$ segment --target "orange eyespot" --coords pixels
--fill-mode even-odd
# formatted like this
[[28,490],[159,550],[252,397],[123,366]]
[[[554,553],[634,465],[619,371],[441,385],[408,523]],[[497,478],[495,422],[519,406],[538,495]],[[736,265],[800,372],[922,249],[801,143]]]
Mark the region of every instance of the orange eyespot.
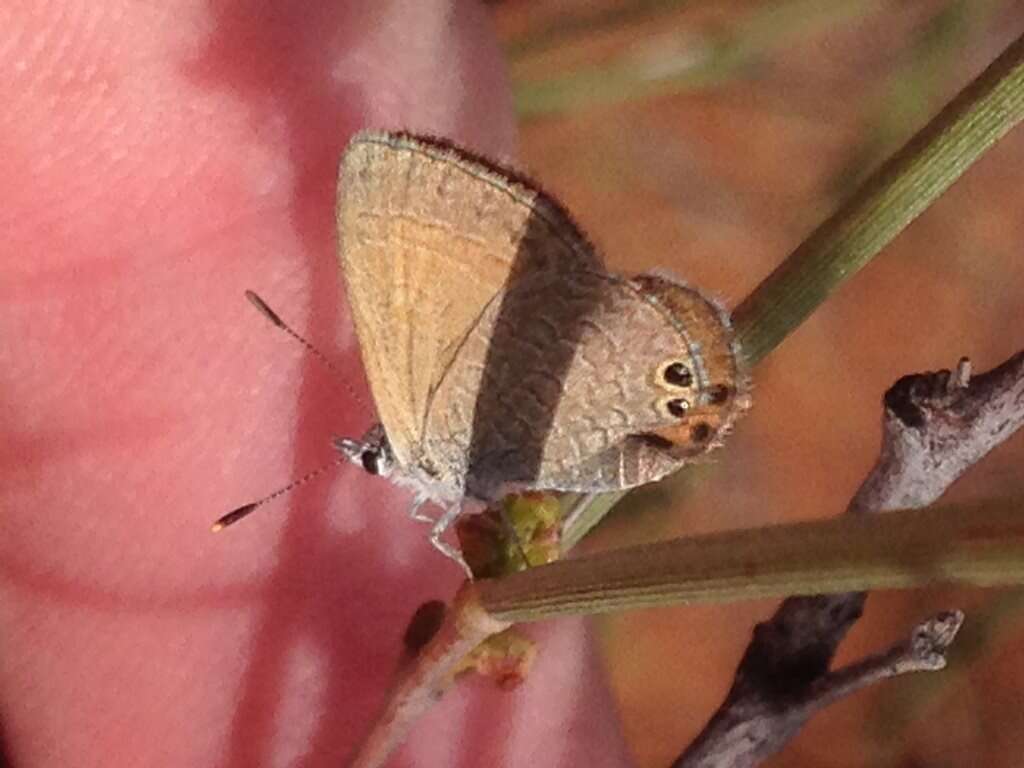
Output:
[[708,390],[707,395],[708,401],[710,404],[718,406],[723,405],[728,401],[730,394],[730,389],[725,385],[719,384],[713,386]]
[[686,458],[704,453],[710,445],[715,433],[715,427],[712,421],[699,420],[695,423],[684,422],[656,430],[644,436],[645,440],[651,445],[667,452],[677,458]]

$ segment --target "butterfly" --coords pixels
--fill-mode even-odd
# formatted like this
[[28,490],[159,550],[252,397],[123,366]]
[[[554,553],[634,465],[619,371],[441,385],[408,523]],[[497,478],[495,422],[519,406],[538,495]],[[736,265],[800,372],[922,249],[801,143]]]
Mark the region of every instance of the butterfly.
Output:
[[[660,479],[717,445],[749,401],[749,388],[727,312],[698,290],[664,275],[621,276],[607,271],[593,246],[556,201],[519,173],[441,139],[405,133],[363,132],[353,137],[341,161],[337,203],[338,255],[355,329],[379,421],[360,439],[336,438],[336,449],[369,472],[413,490],[412,517],[432,520],[431,541],[439,550],[462,563],[459,554],[441,538],[469,498],[490,502],[508,493],[530,490],[594,492],[628,489]],[[419,510],[429,502],[443,508],[434,521]]]

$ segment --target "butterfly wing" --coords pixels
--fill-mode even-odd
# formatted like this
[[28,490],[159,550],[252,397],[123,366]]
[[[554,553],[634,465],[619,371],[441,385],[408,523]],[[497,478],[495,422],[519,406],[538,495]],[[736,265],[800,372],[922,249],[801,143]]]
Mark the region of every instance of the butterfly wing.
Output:
[[511,171],[438,140],[404,134],[360,133],[351,141],[341,163],[337,212],[340,260],[361,352],[378,412],[399,465],[409,466],[417,460],[431,394],[444,375],[458,347],[495,295],[523,275],[601,268],[597,256],[564,211],[551,199]]
[[739,415],[750,406],[749,383],[726,311],[698,290],[662,276],[643,275],[627,280],[609,278],[600,290],[605,297],[582,338],[547,440],[538,480],[539,487],[581,491],[621,490],[658,480],[719,445]]
[[[566,279],[533,274],[506,290],[488,308],[463,345],[436,394],[428,424],[426,450],[442,467],[461,462],[470,494],[489,499],[509,490],[525,489],[594,491],[624,489],[656,480],[714,446],[746,403],[746,385],[726,315],[696,290],[661,277],[643,276],[629,280],[605,273],[579,272]],[[460,393],[469,391],[480,392],[475,404]]]

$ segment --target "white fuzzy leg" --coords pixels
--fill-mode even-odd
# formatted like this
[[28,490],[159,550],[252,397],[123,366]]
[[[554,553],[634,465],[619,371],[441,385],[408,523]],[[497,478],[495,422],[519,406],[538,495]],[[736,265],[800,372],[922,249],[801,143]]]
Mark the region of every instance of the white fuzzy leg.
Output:
[[421,495],[417,495],[412,506],[408,512],[408,516],[412,519],[419,522],[434,524],[434,519],[419,511],[428,500],[427,496]]
[[441,537],[457,518],[461,511],[461,502],[454,502],[444,509],[440,517],[434,523],[430,535],[430,540],[433,546],[449,558],[460,564],[472,581],[473,573],[458,550],[442,541]]

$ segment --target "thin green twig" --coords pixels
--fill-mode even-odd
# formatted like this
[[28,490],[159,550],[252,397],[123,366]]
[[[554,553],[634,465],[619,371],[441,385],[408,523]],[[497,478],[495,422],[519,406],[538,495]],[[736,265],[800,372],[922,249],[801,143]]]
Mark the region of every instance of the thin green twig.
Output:
[[849,516],[801,524],[735,531],[624,548],[530,569],[496,579],[477,582],[481,605],[498,621],[533,621],[561,615],[586,614],[681,603],[720,602],[797,594],[824,594],[868,589],[899,588],[946,582],[979,586],[1024,584],[1024,518],[1017,502],[959,508],[955,514],[937,507],[869,517]]
[[654,36],[646,35],[642,45],[632,46],[612,61],[541,79],[519,79],[513,85],[517,113],[524,119],[656,96],[707,88],[738,77],[767,55],[796,37],[815,29],[833,25],[866,14],[878,0],[852,2],[845,0],[791,0],[769,3],[752,14],[727,35],[696,37],[671,28]]
[[1024,40],[1022,36],[861,186],[860,190],[806,240],[735,309],[734,324],[745,357],[752,364],[762,359],[837,289],[860,270],[939,197],[990,148],[1024,118]]
[[546,51],[573,41],[610,31],[621,29],[623,25],[653,18],[663,14],[676,11],[687,4],[688,0],[634,0],[634,2],[579,15],[562,15],[541,27],[511,41],[506,47],[506,53],[513,62],[533,54]]

